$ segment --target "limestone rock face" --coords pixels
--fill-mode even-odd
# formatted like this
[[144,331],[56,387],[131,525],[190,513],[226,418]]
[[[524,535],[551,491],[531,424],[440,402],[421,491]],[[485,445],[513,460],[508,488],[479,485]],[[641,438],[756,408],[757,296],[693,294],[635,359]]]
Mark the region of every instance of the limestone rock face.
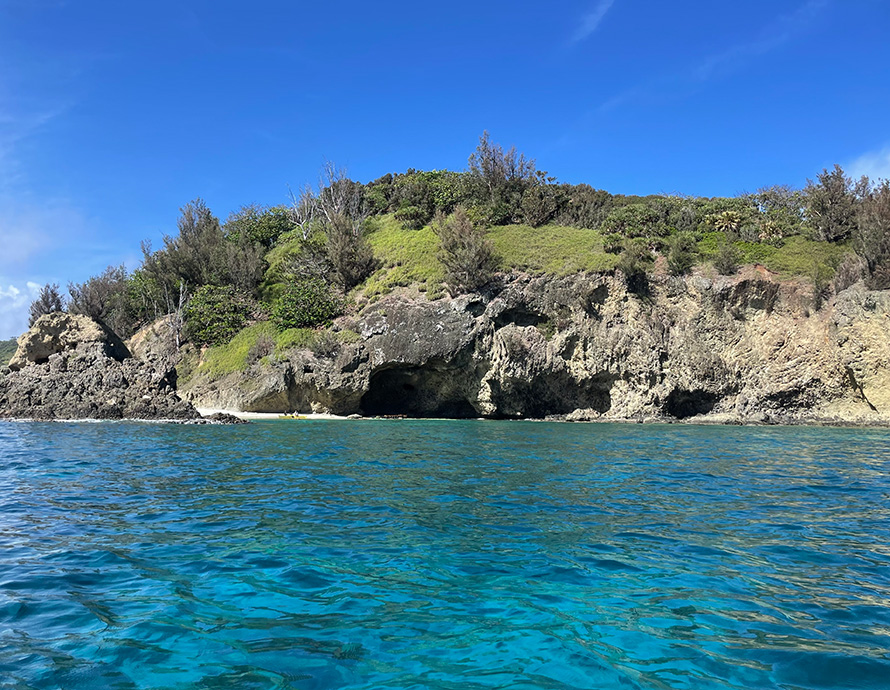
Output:
[[87,316],[57,312],[41,316],[29,330],[18,339],[18,349],[7,367],[13,372],[32,364],[41,364],[47,362],[51,355],[74,349],[80,344],[95,343],[101,344],[104,354],[119,361],[131,356],[123,342],[113,333]]
[[157,368],[131,357],[120,339],[101,325],[86,317],[66,314],[51,314],[40,318],[31,329],[19,339],[19,348],[8,373],[0,378],[0,417],[43,419],[193,419],[199,416],[193,406],[179,398],[175,390],[175,373],[173,369]]
[[692,420],[732,422],[890,422],[890,293],[871,293],[859,286],[846,290],[817,312],[812,309],[812,289],[805,284],[779,280],[762,269],[750,268],[735,277],[655,278],[644,297],[631,293],[621,277],[582,274],[560,278],[515,274],[485,293],[435,301],[395,294],[365,308],[354,324],[363,340],[324,357],[303,350],[273,364],[255,364],[245,372],[213,381],[198,375],[187,384],[183,394],[198,405],[259,411],[325,411],[343,414],[513,418],[554,416],[576,420]]

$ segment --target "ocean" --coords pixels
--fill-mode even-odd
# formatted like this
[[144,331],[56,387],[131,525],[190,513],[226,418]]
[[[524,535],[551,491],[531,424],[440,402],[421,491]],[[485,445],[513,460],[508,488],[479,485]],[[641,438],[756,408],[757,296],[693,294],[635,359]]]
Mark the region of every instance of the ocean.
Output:
[[16,690],[358,688],[662,689],[890,688],[890,430],[410,420],[360,421],[288,420],[229,427],[134,423],[0,423],[0,688]]

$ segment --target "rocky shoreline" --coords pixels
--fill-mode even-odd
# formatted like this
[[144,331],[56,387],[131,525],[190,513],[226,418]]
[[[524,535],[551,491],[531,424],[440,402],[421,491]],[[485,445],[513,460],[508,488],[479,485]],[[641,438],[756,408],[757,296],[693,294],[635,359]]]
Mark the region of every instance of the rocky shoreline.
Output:
[[[577,422],[673,423],[780,425],[890,426],[890,295],[853,286],[816,310],[811,287],[802,282],[782,281],[760,268],[750,267],[731,279],[703,276],[653,278],[645,294],[632,293],[619,275],[579,274],[560,278],[512,273],[484,293],[432,300],[408,289],[360,306],[355,316],[339,318],[334,329],[353,331],[354,341],[323,352],[301,349],[251,363],[241,371],[213,378],[200,367],[185,381],[179,380],[180,353],[172,343],[168,321],[159,321],[124,343],[102,326],[78,315],[48,314],[19,340],[19,349],[0,381],[0,418],[59,419],[167,419],[191,423],[231,423],[238,415],[298,413],[367,418],[390,417],[520,419]],[[227,411],[227,417],[203,418],[196,407]]]
[[19,339],[17,351],[0,380],[0,418],[38,421],[61,420],[146,420],[185,423],[237,423],[241,421],[229,415],[201,416],[194,407],[176,394],[176,369],[156,361],[143,361],[133,357],[124,343],[104,326],[86,317],[63,313],[44,315]]
[[514,274],[484,293],[430,301],[408,289],[362,307],[357,316],[340,319],[334,327],[359,334],[359,341],[322,354],[304,350],[250,364],[244,371],[211,378],[200,369],[179,387],[182,396],[196,405],[252,412],[326,412],[340,415],[600,421],[685,421],[732,424],[817,424],[879,426],[890,424],[890,295],[853,286],[816,310],[811,285],[783,280],[758,267],[750,267],[733,278],[697,276],[653,278],[645,295],[631,293],[621,276],[580,274],[560,278]]

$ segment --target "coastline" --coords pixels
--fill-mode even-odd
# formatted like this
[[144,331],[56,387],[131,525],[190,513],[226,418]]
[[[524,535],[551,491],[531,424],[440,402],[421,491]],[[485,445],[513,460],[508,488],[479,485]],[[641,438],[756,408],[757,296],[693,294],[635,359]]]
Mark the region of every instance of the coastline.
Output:
[[197,407],[195,408],[202,417],[207,417],[216,414],[224,414],[246,420],[275,420],[292,417],[295,419],[301,419],[316,420],[320,419],[329,420],[346,420],[346,416],[324,413],[303,413],[275,412],[248,412],[219,408]]

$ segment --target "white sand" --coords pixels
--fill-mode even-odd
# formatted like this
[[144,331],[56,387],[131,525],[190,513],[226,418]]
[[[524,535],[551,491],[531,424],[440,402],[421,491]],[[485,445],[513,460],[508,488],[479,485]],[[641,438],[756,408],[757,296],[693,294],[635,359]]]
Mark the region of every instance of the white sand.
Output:
[[215,408],[206,408],[198,407],[197,410],[202,416],[207,416],[218,413],[228,414],[239,418],[251,420],[272,419],[276,419],[293,414],[301,418],[310,419],[316,419],[339,420],[346,419],[346,417],[338,415],[319,413],[302,413],[278,412],[270,413],[248,412]]

